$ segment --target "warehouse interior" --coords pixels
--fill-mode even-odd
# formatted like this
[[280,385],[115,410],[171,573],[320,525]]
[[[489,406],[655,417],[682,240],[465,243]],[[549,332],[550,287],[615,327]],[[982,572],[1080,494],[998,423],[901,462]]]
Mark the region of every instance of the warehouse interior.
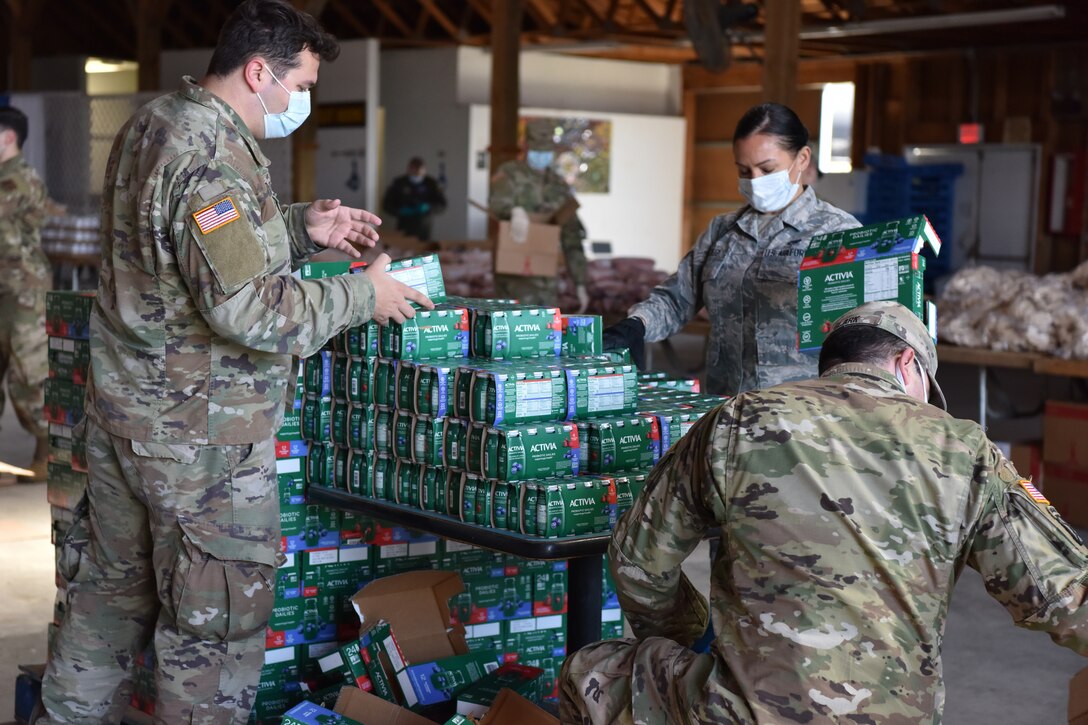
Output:
[[[281,204],[332,198],[383,216],[378,247],[395,259],[434,260],[444,296],[463,303],[498,299],[495,273],[554,277],[554,303],[564,313],[597,317],[585,354],[602,354],[600,335],[676,271],[718,217],[744,209],[733,132],[749,108],[769,101],[790,107],[809,131],[815,195],[867,226],[922,216],[938,244],[920,242],[913,252],[919,314],[936,333],[940,381],[952,416],[974,420],[1076,530],[1088,536],[1088,58],[1088,3],[1069,0],[289,0],[340,40],[339,58],[321,65],[309,119],[287,138],[259,141]],[[425,498],[426,475],[447,476],[458,468],[404,453],[418,475],[411,512],[397,493],[360,495],[332,471],[349,469],[355,452],[373,480],[385,459],[400,486],[398,443],[339,443],[333,431],[337,405],[370,412],[396,439],[400,391],[388,400],[344,396],[310,388],[310,368],[300,363],[296,405],[326,399],[324,435],[299,414],[293,434],[279,435],[281,502],[300,517],[320,515],[322,536],[283,550],[309,562],[313,551],[340,551],[340,564],[367,556],[365,582],[410,572],[460,569],[466,591],[449,599],[449,616],[466,629],[469,649],[541,668],[533,699],[555,714],[555,677],[572,644],[627,634],[611,582],[595,574],[610,530],[587,530],[534,558],[556,540],[521,536],[505,550],[493,518],[475,535]],[[89,346],[81,294],[96,290],[102,255],[103,184],[115,136],[144,103],[177,89],[182,76],[203,77],[221,29],[242,0],[7,0],[0,4],[0,102],[25,112],[30,130],[21,154],[43,179],[49,198],[40,244],[50,263],[58,313],[47,302],[46,325],[58,358]],[[54,560],[87,478],[76,459],[89,352],[76,376],[52,368],[45,398],[52,447],[47,481],[0,486],[0,568],[13,593],[0,625],[0,722],[31,723],[41,712],[37,697],[41,666],[64,610]],[[942,650],[947,693],[943,723],[1088,723],[1088,660],[1037,633],[1015,628],[974,571],[966,567],[952,599]],[[586,279],[580,284],[565,266],[559,244],[538,256],[509,245],[512,225],[491,200],[504,165],[522,156],[535,123],[553,128],[554,168],[570,187],[585,234]],[[647,344],[643,370],[629,369],[642,401],[691,407],[681,431],[710,409],[706,358],[714,339],[715,310],[705,307],[665,340]],[[252,722],[277,722],[287,706],[332,685],[340,671],[322,664],[344,644],[343,630],[306,637],[301,604],[285,634],[269,628],[268,651],[298,659],[290,693],[259,701]],[[486,590],[487,568],[475,554],[506,573],[498,588],[522,575],[529,583],[529,609],[464,617],[459,608]],[[372,353],[349,352],[347,333],[321,352],[328,367],[362,358],[373,388],[387,358],[378,330],[360,333]],[[0,462],[30,467],[35,443],[7,404],[0,419]],[[441,203],[413,213],[389,201],[391,190],[421,167],[441,192]],[[126,723],[153,722],[152,670],[140,659]],[[544,561],[562,560],[563,604],[537,607],[533,591]],[[698,589],[709,594],[710,558],[706,541],[683,565]],[[546,656],[514,651],[538,640],[515,629],[561,627]],[[344,257],[324,252],[306,280],[350,272]],[[604,619],[575,623],[576,599],[603,605]],[[411,438],[446,413],[412,408]],[[308,489],[320,450],[328,485]],[[427,217],[423,239],[402,222],[411,214]],[[635,470],[598,468],[594,474],[637,479]],[[441,704],[423,715],[441,724],[450,713]],[[287,479],[298,481],[299,497],[283,498]],[[664,451],[637,470],[642,482]],[[416,358],[416,377],[432,361]],[[343,595],[334,606],[354,613]]]

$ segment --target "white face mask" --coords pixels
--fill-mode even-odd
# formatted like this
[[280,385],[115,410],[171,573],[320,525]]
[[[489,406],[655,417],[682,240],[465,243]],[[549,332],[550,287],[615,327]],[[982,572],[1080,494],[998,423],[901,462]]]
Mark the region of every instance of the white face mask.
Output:
[[765,213],[778,211],[787,206],[797,193],[800,187],[799,183],[793,183],[789,176],[794,163],[786,170],[764,175],[753,179],[739,178],[739,189],[750,205],[758,211]]
[[264,137],[268,139],[283,138],[289,135],[300,126],[308,118],[311,109],[309,91],[289,91],[269,69],[269,73],[280,87],[289,92],[289,100],[287,108],[282,112],[273,114],[268,112],[268,108],[258,93],[258,98],[265,112],[264,116],[265,132]]
[[[913,358],[917,365],[918,373],[922,382],[923,390],[926,400],[929,401],[928,377],[921,365],[921,364],[918,357]],[[895,369],[896,378],[906,393],[906,381],[898,365]]]

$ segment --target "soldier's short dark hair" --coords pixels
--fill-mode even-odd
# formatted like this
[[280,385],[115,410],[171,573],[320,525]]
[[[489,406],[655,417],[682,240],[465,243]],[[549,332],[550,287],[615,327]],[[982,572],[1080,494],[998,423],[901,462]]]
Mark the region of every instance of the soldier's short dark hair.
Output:
[[17,147],[21,149],[24,143],[28,133],[28,121],[26,116],[20,109],[10,106],[0,107],[0,130],[10,130],[14,132],[16,136]]
[[819,366],[820,374],[837,365],[845,363],[855,363],[882,364],[890,358],[899,354],[909,346],[901,339],[891,333],[876,327],[867,325],[854,325],[838,329],[826,339],[820,351]]
[[408,163],[408,168],[421,168],[425,166],[424,160],[420,157],[416,156],[411,158]]
[[283,0],[246,0],[231,15],[221,30],[216,47],[208,67],[208,74],[223,77],[239,68],[256,56],[265,57],[269,62],[273,73],[278,77],[300,65],[299,53],[307,49],[326,61],[334,60],[339,55],[339,42],[325,30],[314,17],[293,7],[290,3]]
[[809,132],[794,111],[785,105],[774,103],[766,103],[751,107],[738,122],[733,138],[734,144],[753,135],[762,134],[775,137],[780,147],[792,154],[800,152],[809,142]]

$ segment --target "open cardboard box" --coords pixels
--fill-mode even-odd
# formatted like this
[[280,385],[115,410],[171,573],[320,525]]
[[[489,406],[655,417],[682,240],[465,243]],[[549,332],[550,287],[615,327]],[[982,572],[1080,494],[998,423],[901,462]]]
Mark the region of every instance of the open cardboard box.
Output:
[[1069,686],[1070,695],[1068,709],[1068,719],[1069,725],[1088,725],[1088,667],[1078,672],[1072,679]]
[[435,725],[432,721],[395,704],[357,688],[347,686],[342,689],[334,709],[337,713],[369,725]]
[[515,722],[519,725],[559,725],[559,720],[528,700],[509,689],[503,689],[499,693],[491,707],[481,721],[481,725],[504,725]]
[[352,597],[352,603],[363,625],[385,619],[389,623],[408,664],[424,663],[468,652],[463,625],[450,626],[449,599],[463,591],[464,587],[460,577],[456,572],[430,570],[410,572],[386,577],[374,581],[365,586]]
[[560,226],[533,222],[529,224],[527,236],[524,242],[518,242],[513,239],[510,221],[501,221],[499,226],[495,252],[495,273],[523,276],[555,276],[558,272],[560,249]]

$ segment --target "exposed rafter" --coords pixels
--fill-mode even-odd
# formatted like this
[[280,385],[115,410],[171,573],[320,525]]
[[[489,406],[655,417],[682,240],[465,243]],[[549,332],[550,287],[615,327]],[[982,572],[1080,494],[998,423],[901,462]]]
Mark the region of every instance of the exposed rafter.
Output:
[[450,36],[455,41],[463,39],[461,31],[440,8],[434,0],[418,0],[424,9]]
[[387,0],[370,0],[385,19],[396,28],[405,37],[411,37],[415,35],[413,31],[390,4]]

